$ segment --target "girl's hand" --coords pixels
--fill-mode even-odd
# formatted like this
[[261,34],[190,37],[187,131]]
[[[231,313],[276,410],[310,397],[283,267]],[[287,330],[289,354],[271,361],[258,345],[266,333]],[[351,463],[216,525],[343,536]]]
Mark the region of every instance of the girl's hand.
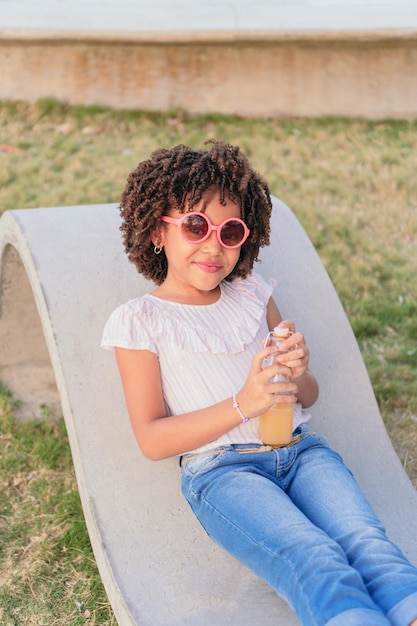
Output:
[[264,359],[277,352],[275,346],[269,346],[256,353],[253,359],[249,373],[244,385],[237,395],[240,408],[245,416],[251,419],[258,416],[274,405],[277,401],[276,393],[287,394],[280,397],[280,402],[295,403],[298,387],[293,381],[272,383],[269,380],[279,373],[289,377],[289,370],[288,366],[282,364],[277,361],[267,368],[263,368]]
[[278,325],[281,327],[288,327],[293,334],[281,344],[280,351],[286,352],[277,356],[277,362],[287,368],[287,372],[279,372],[289,377],[291,380],[296,381],[302,377],[308,369],[309,357],[309,350],[306,344],[303,334],[295,331],[295,326],[293,321],[289,320],[284,320]]

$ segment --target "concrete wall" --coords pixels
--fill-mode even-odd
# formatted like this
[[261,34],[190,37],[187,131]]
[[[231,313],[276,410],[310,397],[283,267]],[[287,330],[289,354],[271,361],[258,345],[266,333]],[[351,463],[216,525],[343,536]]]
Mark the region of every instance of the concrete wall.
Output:
[[387,30],[363,33],[347,33],[327,32],[280,34],[269,32],[221,32],[129,34],[23,31],[7,30],[0,33],[0,99],[18,99],[31,102],[44,97],[52,97],[73,104],[98,104],[121,108],[136,108],[153,111],[179,108],[194,113],[214,112],[266,116],[347,116],[374,119],[392,118],[409,119],[417,117],[417,31]]

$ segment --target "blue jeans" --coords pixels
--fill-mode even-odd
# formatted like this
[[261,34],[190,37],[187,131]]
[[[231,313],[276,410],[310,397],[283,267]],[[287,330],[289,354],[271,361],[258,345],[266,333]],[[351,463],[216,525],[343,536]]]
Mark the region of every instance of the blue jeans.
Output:
[[241,452],[257,446],[229,445],[203,455],[183,455],[182,460],[182,491],[201,524],[212,539],[268,583],[294,610],[301,624],[307,626],[408,626],[417,616],[417,569],[410,564],[399,549],[387,537],[383,528],[339,455],[329,447],[325,438],[313,433],[307,424],[303,424],[294,432],[302,434],[302,440],[294,445],[266,452]]

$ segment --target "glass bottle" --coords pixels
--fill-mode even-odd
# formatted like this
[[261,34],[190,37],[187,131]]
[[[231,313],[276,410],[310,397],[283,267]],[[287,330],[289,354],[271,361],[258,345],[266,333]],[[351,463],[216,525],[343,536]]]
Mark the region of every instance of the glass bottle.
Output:
[[[267,411],[260,415],[259,426],[259,435],[262,442],[269,445],[283,446],[291,442],[293,426],[293,403],[280,403],[278,399],[280,394],[277,394],[277,403],[270,407]],[[288,328],[282,327],[275,327],[273,331],[269,333],[265,345],[274,345],[279,349],[280,345],[293,334]],[[264,360],[264,367],[272,365],[277,357],[277,353],[274,353]],[[290,379],[280,374],[271,378],[271,382],[285,382]]]

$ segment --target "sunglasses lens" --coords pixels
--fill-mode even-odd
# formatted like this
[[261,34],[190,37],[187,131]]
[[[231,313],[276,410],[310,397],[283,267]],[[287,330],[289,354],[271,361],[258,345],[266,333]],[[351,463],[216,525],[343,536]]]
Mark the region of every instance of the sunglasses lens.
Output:
[[222,242],[225,247],[235,247],[239,246],[244,238],[245,234],[244,227],[242,223],[236,220],[231,219],[226,222],[221,229],[220,233],[220,237]]
[[209,226],[207,221],[205,217],[202,215],[193,214],[195,215],[190,215],[185,218],[182,223],[182,231],[183,235],[188,241],[193,242],[197,242],[203,239],[206,235],[208,231]]

